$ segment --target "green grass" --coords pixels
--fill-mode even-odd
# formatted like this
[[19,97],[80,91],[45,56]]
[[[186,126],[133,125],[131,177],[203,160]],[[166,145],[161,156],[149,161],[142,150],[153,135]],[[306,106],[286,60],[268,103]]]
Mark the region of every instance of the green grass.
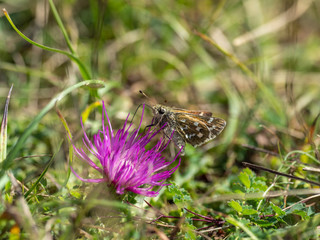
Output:
[[[9,105],[6,135],[4,129],[1,134],[0,217],[0,239],[42,239],[46,235],[56,239],[132,239],[184,239],[263,239],[268,238],[319,239],[319,189],[316,185],[296,179],[244,168],[242,162],[248,162],[319,183],[319,130],[318,123],[320,87],[319,82],[320,62],[319,17],[320,4],[316,1],[223,1],[193,1],[189,0],[169,1],[125,1],[121,0],[99,1],[17,1],[3,1],[1,7],[7,10],[12,20],[11,24],[3,14],[0,19],[0,111],[5,113],[5,102],[12,84],[13,88]],[[94,103],[104,100],[115,130],[122,126],[128,113],[133,114],[139,104],[152,102],[188,109],[199,109],[213,112],[214,116],[226,119],[227,127],[216,139],[198,148],[187,146],[181,165],[170,179],[172,185],[164,188],[158,197],[148,198],[128,194],[123,202],[110,198],[107,186],[80,182],[70,171],[69,163],[84,176],[92,171],[72,154],[66,128],[76,145],[82,147],[80,117],[85,119],[85,126],[90,136],[101,128],[101,106]],[[152,112],[147,108],[143,123],[144,127],[151,123]],[[168,148],[164,154],[168,160],[173,158],[174,152]],[[145,99],[138,91],[143,91],[153,99]],[[133,120],[134,125],[139,124],[138,117]],[[304,169],[314,167],[318,172]],[[101,190],[101,196],[96,194],[97,189]]]

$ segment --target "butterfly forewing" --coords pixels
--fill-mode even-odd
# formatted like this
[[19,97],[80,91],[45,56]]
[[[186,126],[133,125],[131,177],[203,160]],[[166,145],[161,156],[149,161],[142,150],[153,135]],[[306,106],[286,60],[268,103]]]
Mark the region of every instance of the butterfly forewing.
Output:
[[184,137],[187,142],[195,147],[199,146],[213,139],[218,135],[219,135],[224,128],[226,123],[223,119],[212,117],[212,113],[206,112],[206,115],[194,114],[190,114],[176,113],[176,119],[177,129]]
[[[201,145],[216,137],[224,128],[226,124],[225,120],[219,118],[213,117],[211,112],[201,111],[195,111],[176,108],[171,108],[166,106],[160,105],[155,105],[153,108],[154,115],[153,124],[161,126],[165,125],[163,130],[166,136],[169,137],[172,135],[172,141],[180,148],[184,148],[186,143],[187,142],[193,146],[196,147]],[[183,155],[183,149],[182,152]]]
[[212,114],[211,112],[203,111],[188,110],[177,108],[172,108],[172,109],[174,112],[188,115],[192,115],[207,116],[209,117],[213,115]]

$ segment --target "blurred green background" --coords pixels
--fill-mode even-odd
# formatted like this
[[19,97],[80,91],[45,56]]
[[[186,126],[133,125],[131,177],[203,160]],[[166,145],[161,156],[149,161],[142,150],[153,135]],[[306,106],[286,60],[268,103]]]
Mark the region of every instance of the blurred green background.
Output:
[[[158,103],[188,109],[212,111],[213,115],[227,120],[227,126],[220,137],[199,148],[186,147],[186,155],[182,159],[182,166],[173,178],[177,185],[188,190],[194,199],[230,191],[227,186],[241,171],[243,160],[275,169],[284,166],[287,172],[318,181],[320,176],[301,171],[305,163],[317,167],[308,157],[295,156],[284,164],[282,157],[294,150],[311,151],[316,156],[319,140],[316,118],[319,113],[320,80],[320,2],[309,0],[290,0],[196,1],[188,0],[170,1],[146,0],[128,1],[120,0],[54,1],[73,48],[88,71],[87,79],[79,70],[78,66],[66,56],[56,52],[46,51],[23,40],[12,28],[2,13],[0,21],[0,109],[2,113],[11,83],[14,87],[9,108],[8,137],[8,152],[29,124],[51,99],[68,87],[84,80],[95,79],[104,81],[107,87],[96,90],[85,87],[77,89],[62,99],[57,105],[77,140],[81,135],[80,116],[91,103],[104,100],[114,128],[121,127],[128,113],[133,113],[138,105],[150,101],[139,94],[139,90],[143,91]],[[49,111],[30,135],[17,157],[26,157],[14,160],[12,170],[17,179],[27,185],[34,182],[58,148],[59,142],[67,139],[64,128],[54,110]],[[11,1],[0,1],[0,9],[5,8],[19,30],[35,42],[54,48],[70,51],[63,34],[53,15],[48,1],[15,0]],[[65,141],[52,166],[47,172],[46,183],[38,191],[58,193],[67,171],[68,145]],[[87,122],[88,131],[94,133],[99,129],[101,116],[96,109],[92,111]],[[151,122],[152,112],[148,109],[144,119],[145,126]],[[266,178],[267,185],[273,181],[273,175],[261,172]],[[80,182],[71,176],[69,190]],[[223,211],[223,203],[209,207]],[[170,159],[174,154],[166,153]]]

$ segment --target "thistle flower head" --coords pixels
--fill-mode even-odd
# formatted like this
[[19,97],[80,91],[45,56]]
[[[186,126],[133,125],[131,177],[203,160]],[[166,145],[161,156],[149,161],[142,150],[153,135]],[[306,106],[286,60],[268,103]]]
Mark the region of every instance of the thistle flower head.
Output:
[[[99,167],[84,150],[83,148],[80,149],[73,145],[75,152],[77,156],[103,175],[103,177],[98,179],[85,179],[81,177],[71,168],[72,172],[81,180],[85,182],[94,182],[92,183],[106,182],[114,187],[117,194],[123,194],[127,191],[150,197],[157,196],[161,187],[169,185],[163,182],[172,175],[180,165],[181,158],[178,164],[170,170],[163,170],[174,162],[179,154],[171,161],[167,162],[162,155],[163,150],[167,147],[169,142],[165,144],[165,139],[161,138],[152,148],[148,149],[145,147],[160,130],[153,129],[149,128],[145,134],[139,134],[145,106],[143,105],[141,120],[138,128],[131,131],[132,123],[128,124],[128,116],[123,126],[115,133],[112,127],[103,101],[102,126],[102,130],[93,136],[93,141],[90,141],[85,131],[82,123],[83,133],[84,131],[83,143],[92,156],[101,162]],[[151,189],[156,186],[160,187],[156,192]]]

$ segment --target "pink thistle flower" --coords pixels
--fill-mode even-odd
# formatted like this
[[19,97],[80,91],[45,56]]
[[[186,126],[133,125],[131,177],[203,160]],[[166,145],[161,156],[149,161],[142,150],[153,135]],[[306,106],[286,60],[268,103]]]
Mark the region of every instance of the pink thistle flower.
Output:
[[[100,161],[101,168],[94,162],[82,148],[80,149],[73,145],[76,155],[82,160],[86,162],[93,168],[104,176],[98,179],[85,179],[81,177],[71,168],[76,177],[85,182],[89,182],[96,183],[105,182],[114,187],[117,194],[123,194],[127,191],[150,197],[154,197],[158,195],[161,188],[171,184],[165,184],[164,181],[172,175],[180,165],[181,158],[178,164],[170,170],[161,171],[175,161],[180,152],[176,156],[172,161],[167,162],[162,154],[170,142],[165,143],[165,138],[161,138],[151,149],[147,150],[146,146],[159,131],[149,128],[145,134],[138,134],[142,121],[145,107],[143,104],[143,109],[139,127],[129,133],[132,123],[127,126],[128,116],[122,128],[115,133],[112,127],[103,101],[102,126],[102,131],[100,130],[93,137],[93,141],[90,141],[81,122],[84,134],[83,143],[92,155]],[[156,192],[151,190],[156,186],[160,187]],[[107,119],[108,124],[105,123],[105,119]]]

